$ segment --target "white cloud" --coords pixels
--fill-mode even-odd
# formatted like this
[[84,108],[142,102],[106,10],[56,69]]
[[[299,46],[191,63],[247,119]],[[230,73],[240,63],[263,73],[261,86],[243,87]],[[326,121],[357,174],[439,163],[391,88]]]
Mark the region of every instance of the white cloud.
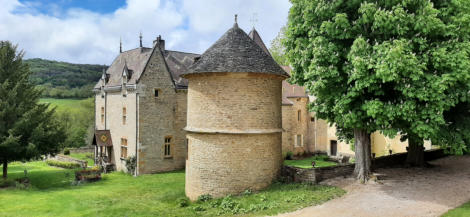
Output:
[[119,40],[122,36],[124,50],[131,49],[138,46],[138,35],[141,30],[144,36],[144,46],[150,46],[157,35],[161,35],[167,41],[166,45],[168,49],[197,53],[201,53],[206,49],[229,28],[233,25],[233,14],[239,14],[239,25],[247,31],[251,29],[250,19],[254,12],[258,14],[258,21],[256,27],[267,44],[274,38],[281,27],[287,20],[287,15],[290,4],[287,0],[245,0],[231,1],[209,0],[160,0],[147,1],[143,0],[127,0],[126,5],[109,14],[101,14],[82,9],[73,8],[65,11],[57,7],[47,14],[43,14],[36,10],[34,4],[24,4],[16,0],[0,0],[0,40],[9,40],[17,44],[26,51],[26,58],[41,58],[80,63],[87,63],[110,64],[119,51]]

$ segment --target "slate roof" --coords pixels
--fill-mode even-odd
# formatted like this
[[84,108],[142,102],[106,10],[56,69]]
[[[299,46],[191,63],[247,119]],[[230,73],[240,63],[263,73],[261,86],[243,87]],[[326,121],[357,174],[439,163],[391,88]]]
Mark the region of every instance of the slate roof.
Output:
[[183,75],[211,72],[250,72],[272,74],[284,76],[288,77],[288,74],[274,61],[272,57],[268,54],[258,45],[236,24],[231,28],[207,50],[200,57]]
[[255,43],[263,49],[263,51],[270,56],[271,56],[270,52],[269,51],[265,45],[262,39],[255,28],[253,28],[248,35]]
[[[123,71],[126,65],[131,73],[130,78],[128,78],[127,84],[136,84],[140,77],[151,55],[153,48],[138,48],[130,50],[120,53],[106,71],[107,76],[108,78],[105,87],[117,86],[121,85]],[[187,88],[187,80],[181,77],[182,73],[188,70],[189,66],[194,63],[194,58],[200,56],[199,54],[195,54],[168,50],[163,50],[163,56],[177,88]],[[94,88],[96,89],[100,89],[102,80],[100,79]]]

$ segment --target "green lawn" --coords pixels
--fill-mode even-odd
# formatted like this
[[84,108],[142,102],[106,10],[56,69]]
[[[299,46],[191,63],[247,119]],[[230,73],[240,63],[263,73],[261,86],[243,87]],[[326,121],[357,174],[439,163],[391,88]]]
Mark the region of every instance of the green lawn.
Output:
[[444,214],[442,217],[465,217],[470,216],[470,201],[461,206],[451,210]]
[[282,212],[293,211],[300,208],[321,203],[340,196],[346,193],[341,189],[329,186],[298,184],[285,184],[275,183],[267,190],[257,193],[241,196],[222,199],[214,199],[207,202],[191,203],[186,207],[180,207],[179,202],[185,197],[184,190],[185,175],[183,171],[133,177],[119,172],[104,175],[102,180],[97,182],[78,185],[72,185],[73,177],[73,170],[49,167],[43,162],[32,162],[27,164],[17,163],[11,164],[9,168],[9,178],[12,179],[25,176],[23,170],[27,169],[32,185],[29,189],[10,188],[6,189],[0,189],[0,216],[220,216],[226,216],[235,213],[245,216],[252,216],[271,215]]
[[338,164],[337,163],[329,161],[327,161],[325,160],[329,157],[325,155],[316,155],[318,156],[314,156],[307,158],[299,160],[286,160],[284,161],[284,165],[292,166],[300,168],[312,168],[312,164],[311,166],[312,161],[315,161],[315,168],[322,167],[334,166]]
[[88,99],[64,99],[46,98],[41,98],[40,101],[40,103],[50,103],[50,107],[57,107],[56,109],[59,111],[68,111],[72,113],[75,113],[80,111],[83,110],[81,103]]
[[93,166],[94,165],[93,154],[94,153],[71,153],[69,156],[76,159],[87,161],[87,165],[89,166]]

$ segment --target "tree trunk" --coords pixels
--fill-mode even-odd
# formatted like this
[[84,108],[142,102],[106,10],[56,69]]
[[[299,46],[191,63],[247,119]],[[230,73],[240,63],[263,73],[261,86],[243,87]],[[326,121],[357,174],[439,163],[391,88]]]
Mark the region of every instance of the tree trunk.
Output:
[[425,166],[424,155],[424,143],[422,140],[418,140],[413,138],[409,138],[408,141],[408,150],[406,162],[407,165],[410,166],[424,167]]
[[360,182],[364,183],[368,180],[371,173],[371,151],[370,134],[366,130],[360,129],[354,129],[355,145],[355,156],[356,160],[355,165],[354,174]]
[[7,170],[8,164],[6,160],[4,161],[3,162],[3,179],[7,179]]

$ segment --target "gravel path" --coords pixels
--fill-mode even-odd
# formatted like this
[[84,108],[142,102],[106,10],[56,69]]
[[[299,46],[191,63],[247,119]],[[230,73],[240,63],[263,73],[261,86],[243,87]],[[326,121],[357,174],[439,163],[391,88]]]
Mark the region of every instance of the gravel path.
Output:
[[431,168],[402,168],[380,169],[375,172],[379,181],[372,181],[365,185],[357,183],[351,178],[339,178],[325,181],[323,184],[327,184],[337,186],[345,189],[348,193],[340,198],[332,200],[318,206],[309,207],[290,213],[278,215],[284,217],[297,216],[313,217],[317,216],[340,217],[370,217],[374,216],[389,217],[431,217],[440,216],[448,210],[456,207],[470,200],[470,156],[452,156],[429,162],[434,166]]

